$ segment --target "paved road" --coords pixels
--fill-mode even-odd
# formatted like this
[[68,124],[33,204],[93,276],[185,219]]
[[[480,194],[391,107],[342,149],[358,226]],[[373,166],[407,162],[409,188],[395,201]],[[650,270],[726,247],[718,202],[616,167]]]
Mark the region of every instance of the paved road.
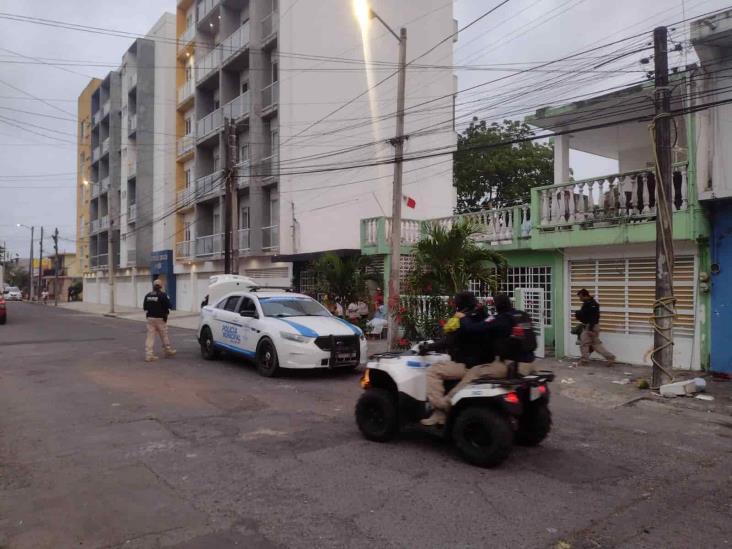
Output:
[[171,330],[180,355],[151,365],[142,362],[143,323],[11,302],[9,324],[0,328],[0,547],[177,547],[181,548],[276,547],[423,547],[725,547],[730,545],[732,428],[704,417],[669,412],[669,408],[640,405],[611,410],[564,396],[558,383],[554,400],[555,430],[541,449],[518,449],[503,468],[485,471],[460,462],[448,446],[413,434],[388,446],[364,441],[355,428],[352,409],[359,393],[358,374],[298,374],[275,379],[260,378],[249,365],[234,361],[202,362],[191,331]]

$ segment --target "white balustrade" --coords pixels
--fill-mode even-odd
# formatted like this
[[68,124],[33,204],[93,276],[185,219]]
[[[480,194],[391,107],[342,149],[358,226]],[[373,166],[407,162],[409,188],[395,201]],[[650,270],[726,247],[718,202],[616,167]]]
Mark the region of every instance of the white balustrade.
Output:
[[278,249],[279,245],[279,228],[276,224],[271,226],[263,227],[262,230],[262,251],[272,251]]
[[128,212],[127,219],[129,223],[136,221],[137,215],[137,208],[136,204],[130,204],[128,208]]
[[266,109],[269,108],[273,108],[278,105],[279,99],[279,83],[280,82],[276,81],[262,89],[262,108]]
[[223,125],[223,112],[221,108],[219,108],[205,116],[205,117],[197,121],[196,129],[198,138],[204,137],[211,133],[219,130]]
[[226,104],[222,108],[224,118],[229,118],[233,120],[236,120],[244,116],[249,114],[250,108],[250,99],[249,92],[247,91]]
[[250,244],[250,231],[249,227],[244,229],[238,229],[238,247],[239,251],[246,251],[250,250],[251,245]]
[[273,11],[262,19],[262,37],[265,41],[267,39],[278,30],[278,25],[279,19],[277,11]]
[[[415,244],[420,240],[422,232],[422,221],[403,219],[401,220],[400,239],[402,245],[410,245]],[[385,218],[385,233],[387,242],[391,243],[392,222],[392,218]]]
[[192,41],[195,36],[195,27],[192,25],[185,30],[178,38],[178,53],[185,49],[188,44]]
[[179,157],[184,155],[193,149],[194,143],[194,136],[189,134],[182,137],[177,140],[177,154]]
[[223,189],[223,171],[219,170],[208,175],[201,177],[196,180],[196,191],[195,189],[196,197],[199,199],[218,189]]
[[180,258],[187,258],[192,257],[192,253],[194,248],[194,241],[184,241],[176,244],[176,256]]
[[188,187],[185,189],[177,191],[176,198],[178,208],[185,208],[193,205],[193,201],[195,194],[195,187]]
[[177,93],[177,99],[179,105],[192,97],[194,90],[194,80],[187,80],[178,88]]
[[225,62],[242,50],[248,47],[250,39],[249,24],[247,22],[241,26],[222,42],[223,61]]
[[201,58],[199,62],[195,64],[196,80],[199,81],[205,78],[211,72],[218,69],[222,62],[222,50],[221,45],[218,45]]
[[201,21],[219,4],[220,0],[199,0],[197,7],[197,20]]
[[378,232],[379,218],[370,218],[362,221],[365,227],[365,244],[370,245],[374,245],[378,244]]
[[222,242],[223,240],[223,234],[219,233],[196,238],[195,245],[196,256],[208,256],[216,254],[220,254],[223,248]]

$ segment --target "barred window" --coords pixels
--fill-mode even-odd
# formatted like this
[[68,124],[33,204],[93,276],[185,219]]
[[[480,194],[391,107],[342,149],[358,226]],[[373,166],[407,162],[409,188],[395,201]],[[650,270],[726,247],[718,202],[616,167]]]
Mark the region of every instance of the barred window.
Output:
[[[552,326],[552,314],[553,310],[552,301],[552,268],[548,266],[533,266],[529,267],[509,267],[507,271],[506,278],[501,282],[500,291],[505,293],[513,300],[515,288],[539,288],[544,290],[544,326]],[[476,296],[484,298],[490,296],[490,289],[480,281],[470,281],[468,289],[473,292]]]

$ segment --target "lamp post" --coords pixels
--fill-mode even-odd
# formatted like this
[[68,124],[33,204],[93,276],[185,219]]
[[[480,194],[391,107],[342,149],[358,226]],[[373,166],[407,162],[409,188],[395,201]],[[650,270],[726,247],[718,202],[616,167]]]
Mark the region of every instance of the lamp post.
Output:
[[396,130],[395,138],[390,140],[395,149],[394,162],[394,175],[392,200],[391,249],[390,268],[388,286],[388,344],[389,350],[393,350],[398,346],[399,334],[399,328],[397,320],[400,298],[401,229],[403,157],[404,142],[406,138],[404,134],[404,115],[406,64],[407,30],[402,26],[398,34],[372,9],[364,1],[356,3],[358,17],[363,26],[368,19],[377,19],[397,40],[399,44],[398,82],[397,91]]
[[33,243],[34,235],[34,226],[29,226],[19,223],[16,226],[25,228],[31,231],[30,247],[29,264],[29,300],[33,300],[34,295],[33,288],[33,251],[34,247]]

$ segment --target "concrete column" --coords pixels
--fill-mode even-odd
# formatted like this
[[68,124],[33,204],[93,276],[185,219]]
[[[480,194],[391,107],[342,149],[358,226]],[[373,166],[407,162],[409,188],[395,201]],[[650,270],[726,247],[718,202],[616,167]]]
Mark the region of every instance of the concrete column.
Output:
[[554,184],[564,183],[569,181],[569,148],[570,135],[561,135],[554,138]]
[[197,283],[197,273],[196,266],[194,263],[191,267],[190,275],[191,295],[191,311],[196,311],[198,308]]
[[133,266],[131,273],[131,279],[132,297],[133,305],[134,307],[138,306],[137,287],[137,268]]
[[[264,71],[265,53],[261,50],[262,37],[261,20],[267,14],[264,1],[250,1],[250,55],[249,82],[251,105],[249,136],[249,153],[253,168],[253,174],[262,173],[261,161],[265,154],[265,143],[270,137],[264,135],[264,122],[261,117],[262,105],[261,95],[265,80]],[[250,247],[252,255],[262,251],[262,230],[264,219],[264,194],[262,186],[263,178],[257,175],[250,178],[249,200],[250,232]]]

